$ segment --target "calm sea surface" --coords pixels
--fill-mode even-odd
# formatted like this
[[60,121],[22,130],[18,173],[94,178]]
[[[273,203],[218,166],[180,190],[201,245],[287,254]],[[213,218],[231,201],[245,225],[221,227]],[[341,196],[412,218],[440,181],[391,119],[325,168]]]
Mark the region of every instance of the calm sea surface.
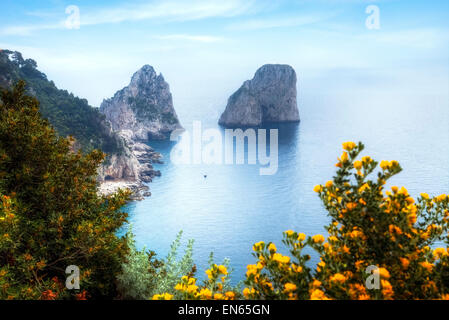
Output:
[[[279,129],[279,168],[277,174],[270,176],[259,176],[259,165],[175,165],[170,162],[170,152],[175,142],[150,142],[151,146],[163,154],[165,163],[155,167],[163,173],[150,184],[152,196],[142,201],[130,203],[127,207],[138,245],[156,251],[159,257],[165,257],[178,231],[183,230],[183,244],[188,239],[194,239],[194,259],[199,269],[198,276],[202,278],[210,252],[214,252],[216,263],[226,257],[231,260],[234,282],[243,279],[247,264],[255,262],[251,252],[252,244],[261,240],[274,242],[281,248],[282,231],[291,229],[311,235],[325,232],[323,228],[329,221],[319,199],[312,190],[314,185],[325,182],[333,176],[337,157],[341,154],[341,143],[345,141],[363,141],[366,146],[365,155],[369,155],[378,160],[398,160],[404,169],[402,173],[392,179],[388,185],[406,186],[410,193],[415,196],[422,192],[432,194],[449,193],[449,105],[447,96],[430,94],[374,92],[369,90],[363,93],[313,94],[301,96],[299,103],[301,122],[297,124],[269,125]],[[217,120],[224,108],[227,99],[224,95],[218,98],[175,100],[177,112],[184,127],[190,131],[194,120],[201,120],[203,129],[218,128]],[[317,262],[315,256],[311,263]]]

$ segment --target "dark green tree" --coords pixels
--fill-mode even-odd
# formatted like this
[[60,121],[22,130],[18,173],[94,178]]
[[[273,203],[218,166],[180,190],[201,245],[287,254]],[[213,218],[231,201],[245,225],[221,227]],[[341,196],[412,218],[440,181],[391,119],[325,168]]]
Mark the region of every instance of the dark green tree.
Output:
[[[126,220],[126,213],[119,211],[129,197],[129,192],[122,191],[107,197],[98,195],[96,177],[98,167],[104,159],[104,153],[95,150],[87,154],[71,150],[72,139],[58,136],[47,120],[43,119],[39,112],[39,103],[36,99],[25,94],[25,83],[21,80],[11,91],[3,90],[0,97],[0,298],[43,299],[84,297],[99,298],[111,298],[116,296],[115,279],[127,250],[126,239],[117,237],[116,232]],[[65,271],[68,265],[76,265],[80,270],[80,290],[66,290],[65,285],[66,276]]]

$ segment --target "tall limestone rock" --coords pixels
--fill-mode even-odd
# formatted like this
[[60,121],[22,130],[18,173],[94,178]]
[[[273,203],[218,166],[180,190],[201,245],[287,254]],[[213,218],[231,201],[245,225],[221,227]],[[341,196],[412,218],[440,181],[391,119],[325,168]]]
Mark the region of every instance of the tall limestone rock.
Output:
[[267,64],[258,69],[253,79],[245,81],[241,87],[229,98],[226,108],[219,120],[220,125],[231,127],[243,126],[258,126],[266,122],[298,122],[300,119],[297,104],[297,92],[296,85],[297,79],[295,71],[290,65]]
[[164,80],[162,74],[157,75],[152,66],[145,65],[133,75],[130,84],[126,87],[116,92],[112,98],[104,100],[100,106],[100,110],[112,124],[112,128],[119,132],[124,131],[133,133],[130,138],[135,141],[147,141],[151,139],[166,139],[173,130],[182,128],[180,124],[176,113],[173,106],[172,97],[170,92],[168,83]]

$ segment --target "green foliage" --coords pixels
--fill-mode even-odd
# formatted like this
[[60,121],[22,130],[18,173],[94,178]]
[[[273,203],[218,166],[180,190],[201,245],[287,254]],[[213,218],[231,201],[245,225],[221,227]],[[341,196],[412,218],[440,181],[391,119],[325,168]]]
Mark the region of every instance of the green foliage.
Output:
[[140,251],[136,249],[134,237],[130,227],[126,235],[129,251],[125,258],[125,262],[122,265],[122,272],[117,277],[117,283],[120,297],[124,299],[147,299],[159,293],[166,292],[176,295],[174,287],[185,274],[194,276],[196,269],[192,258],[193,252],[193,240],[189,240],[183,256],[178,259],[178,253],[181,243],[182,231],[180,231],[171,246],[170,252],[164,260],[159,260],[155,259],[155,253],[151,251],[146,252],[145,248]]
[[27,92],[31,95],[36,97],[40,102],[40,112],[44,118],[48,119],[59,135],[65,137],[70,135],[76,138],[77,146],[88,152],[94,149],[99,149],[108,154],[123,152],[123,141],[116,134],[112,132],[109,123],[105,120],[105,116],[100,113],[97,108],[91,107],[85,99],[81,99],[64,90],[59,90],[52,81],[48,81],[46,75],[37,70],[37,65],[35,61],[31,59],[24,60],[19,52],[14,52],[7,50],[2,50],[0,53],[0,87],[9,87],[14,83],[21,79],[26,81],[27,85]]
[[[98,297],[111,298],[116,296],[115,279],[120,272],[123,259],[127,251],[126,239],[117,237],[115,233],[126,220],[126,214],[119,210],[127,200],[130,193],[122,191],[110,196],[102,197],[98,195],[96,179],[97,169],[104,157],[103,153],[96,150],[84,155],[80,152],[75,153],[70,151],[71,140],[58,136],[47,120],[41,118],[38,100],[25,94],[25,83],[21,80],[12,91],[2,91],[0,98],[0,195],[2,203],[0,207],[0,298],[40,299]],[[67,290],[64,285],[66,277],[65,270],[68,265],[75,265],[80,268],[81,292]]]
[[134,236],[130,228],[126,235],[129,251],[126,257],[126,261],[122,265],[122,273],[117,278],[117,285],[121,298],[126,299],[146,300],[150,296],[157,286],[156,279],[157,271],[163,266],[162,262],[154,258],[155,253],[151,251],[145,253],[145,247],[142,251],[137,250],[135,243]]
[[193,246],[194,240],[189,240],[186,246],[185,252],[181,259],[177,259],[179,247],[181,243],[182,231],[180,231],[171,246],[170,251],[164,261],[164,265],[159,271],[156,276],[156,285],[152,294],[166,292],[175,294],[174,288],[181,277],[187,274],[193,275],[196,271],[196,267],[193,262]]

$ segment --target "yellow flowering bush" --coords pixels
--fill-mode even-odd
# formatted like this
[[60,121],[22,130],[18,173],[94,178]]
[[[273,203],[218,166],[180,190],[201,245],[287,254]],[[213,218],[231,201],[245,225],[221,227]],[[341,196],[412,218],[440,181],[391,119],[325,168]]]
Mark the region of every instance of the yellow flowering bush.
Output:
[[[177,292],[176,297],[177,299],[190,300],[234,300],[236,296],[236,293],[228,288],[228,271],[226,266],[222,265],[217,265],[212,263],[210,268],[205,271],[208,278],[201,286],[197,285],[197,280],[191,275],[183,276],[178,284],[174,288]],[[170,300],[174,297],[168,293],[164,293],[162,294],[156,294],[151,298],[154,300]]]
[[[251,299],[311,299],[315,300],[336,299],[449,299],[449,258],[448,247],[449,197],[444,194],[433,198],[424,192],[416,199],[410,196],[406,188],[393,187],[389,190],[385,190],[386,181],[403,170],[397,161],[382,161],[378,163],[368,156],[358,157],[365,147],[362,143],[346,142],[343,146],[344,151],[338,159],[336,176],[325,184],[314,187],[331,219],[330,225],[326,227],[327,237],[320,235],[309,236],[290,230],[284,232],[282,241],[289,250],[289,256],[279,253],[275,244],[261,241],[253,245],[253,255],[257,259],[255,263],[247,266],[245,285],[241,295],[232,292],[232,297]],[[217,265],[206,272],[209,279],[203,286],[198,287],[194,278],[184,277],[176,289],[182,291],[184,299],[221,299],[227,297],[220,291],[218,279],[221,275],[227,275]],[[310,256],[302,252],[307,245],[319,254],[320,260],[312,270],[308,264]],[[431,249],[437,241],[445,240],[446,248]]]

